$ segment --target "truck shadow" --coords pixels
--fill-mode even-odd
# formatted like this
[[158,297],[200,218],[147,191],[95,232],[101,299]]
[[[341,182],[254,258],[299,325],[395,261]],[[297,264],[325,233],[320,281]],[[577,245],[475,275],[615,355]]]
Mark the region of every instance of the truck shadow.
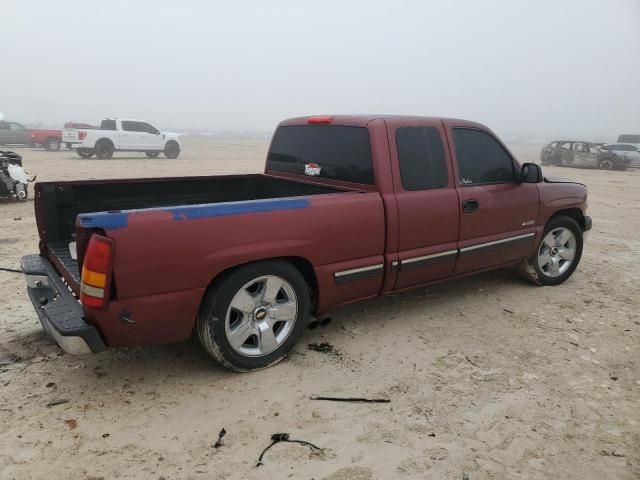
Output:
[[[71,376],[67,369],[77,370],[77,379],[73,381],[96,386],[102,383],[111,388],[133,382],[147,387],[168,381],[174,376],[192,380],[201,377],[205,379],[220,379],[236,375],[218,364],[206,353],[195,337],[183,343],[148,347],[115,348],[95,355],[74,356],[66,354],[48,337],[40,330],[31,330],[20,336],[14,337],[9,344],[3,344],[6,355],[14,354],[26,366],[35,359],[39,370],[46,368],[53,377],[60,368],[67,379]],[[331,313],[334,322],[328,326],[306,331],[290,356],[284,362],[298,364],[300,358],[306,355],[306,342],[316,342],[319,337],[341,344],[342,330],[363,327],[363,335],[375,335],[392,322],[404,317],[421,315],[433,305],[434,313],[446,311],[452,316],[473,316],[474,301],[469,298],[474,295],[483,297],[489,292],[508,299],[510,304],[515,304],[534,287],[519,278],[512,269],[502,269],[434,286],[386,296],[342,307]],[[495,300],[495,313],[502,313],[505,303]],[[398,322],[398,329],[411,329],[405,322]],[[41,363],[53,363],[48,368]]]

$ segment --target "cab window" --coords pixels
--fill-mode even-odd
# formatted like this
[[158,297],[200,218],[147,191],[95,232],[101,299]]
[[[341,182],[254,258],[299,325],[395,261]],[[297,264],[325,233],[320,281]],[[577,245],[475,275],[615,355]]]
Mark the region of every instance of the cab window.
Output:
[[447,167],[441,135],[435,127],[403,127],[396,130],[396,140],[402,185],[404,189],[409,191],[433,189],[446,187],[448,183]]
[[504,183],[513,182],[515,177],[514,170],[514,161],[510,155],[496,140],[493,136],[481,130],[466,128],[453,128],[453,134],[459,171],[459,184],[464,185],[470,185]]

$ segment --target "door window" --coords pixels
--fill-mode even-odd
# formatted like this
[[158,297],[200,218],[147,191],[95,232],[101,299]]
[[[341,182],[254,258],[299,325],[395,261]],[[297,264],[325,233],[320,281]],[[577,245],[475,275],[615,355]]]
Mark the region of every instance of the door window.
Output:
[[10,126],[11,130],[16,131],[24,131],[25,129],[25,127],[19,124],[15,123],[11,123]]
[[142,129],[138,131],[142,131],[151,134],[158,134],[159,132],[157,129],[150,124],[145,122],[139,122],[139,128],[141,128]]
[[404,189],[409,191],[433,189],[446,187],[448,183],[447,167],[442,140],[438,130],[433,127],[403,127],[396,130],[396,140],[401,176],[402,185]]
[[143,131],[140,126],[141,122],[131,121],[122,121],[122,129],[125,131],[135,132],[139,132]]
[[453,134],[459,170],[459,181],[461,185],[470,185],[504,183],[513,182],[515,177],[513,159],[503,147],[488,133],[481,130],[464,128],[454,128]]

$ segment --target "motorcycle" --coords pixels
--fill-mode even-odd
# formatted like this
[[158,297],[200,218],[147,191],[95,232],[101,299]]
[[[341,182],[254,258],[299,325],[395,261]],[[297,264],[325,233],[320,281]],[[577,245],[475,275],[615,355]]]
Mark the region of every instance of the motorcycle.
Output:
[[32,180],[28,178],[22,166],[22,157],[18,154],[8,151],[0,151],[0,198],[9,198],[24,201],[28,198],[28,183],[35,181],[35,176]]

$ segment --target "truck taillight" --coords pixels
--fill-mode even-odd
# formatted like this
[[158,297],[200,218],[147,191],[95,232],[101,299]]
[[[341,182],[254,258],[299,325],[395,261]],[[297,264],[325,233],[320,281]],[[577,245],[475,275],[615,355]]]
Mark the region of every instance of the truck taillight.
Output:
[[111,239],[95,234],[90,239],[84,257],[81,278],[81,304],[95,308],[100,308],[105,306],[108,299],[110,281],[113,261],[114,243]]
[[311,124],[331,124],[333,120],[333,116],[314,116],[308,118],[308,123]]
[[78,131],[78,136],[79,140],[84,140],[86,138],[87,132],[85,131]]

